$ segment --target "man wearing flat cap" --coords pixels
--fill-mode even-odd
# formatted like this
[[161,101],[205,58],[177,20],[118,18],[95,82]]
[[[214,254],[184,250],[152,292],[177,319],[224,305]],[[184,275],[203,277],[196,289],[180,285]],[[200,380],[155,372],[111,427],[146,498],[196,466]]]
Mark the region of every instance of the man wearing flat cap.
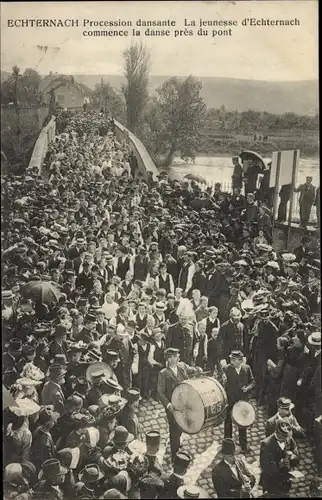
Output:
[[265,430],[267,436],[269,436],[275,432],[278,421],[282,420],[288,422],[291,427],[292,435],[295,437],[304,437],[304,431],[298,423],[296,417],[292,413],[292,409],[295,407],[290,398],[280,397],[277,401],[277,407],[278,411],[274,416],[267,420]]
[[260,453],[260,467],[261,471],[260,480],[260,484],[265,492],[269,494],[277,494],[287,498],[291,487],[291,476],[289,474],[293,467],[297,465],[299,461],[299,453],[295,442],[291,435],[292,430],[290,424],[282,420],[277,422],[275,432],[261,442]]
[[166,415],[168,420],[170,437],[170,444],[172,459],[173,461],[180,447],[180,439],[182,432],[175,420],[173,415],[174,409],[171,402],[172,395],[174,388],[190,376],[200,372],[203,370],[198,367],[192,367],[182,362],[179,362],[179,350],[174,348],[169,348],[165,350],[166,368],[162,369],[159,374],[157,390],[159,399],[166,411]]

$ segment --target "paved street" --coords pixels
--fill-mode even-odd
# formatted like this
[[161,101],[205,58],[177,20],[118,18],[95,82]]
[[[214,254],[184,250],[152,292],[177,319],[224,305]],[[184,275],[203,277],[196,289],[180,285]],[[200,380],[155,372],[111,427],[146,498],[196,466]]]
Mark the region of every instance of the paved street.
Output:
[[[188,474],[192,483],[196,483],[201,487],[207,490],[211,497],[216,497],[212,483],[211,476],[211,472],[214,462],[214,458],[220,447],[224,433],[223,424],[221,426],[204,430],[194,436],[184,435],[182,448],[190,453],[194,459]],[[291,493],[291,497],[300,497],[307,496],[309,483],[316,473],[312,450],[311,446],[307,440],[297,440],[299,448],[301,459],[298,469],[304,474],[304,478],[299,480],[294,481]],[[156,429],[160,431],[162,436],[161,446],[166,444],[168,436],[168,431],[165,413],[161,404],[152,400],[142,404],[140,408],[139,417],[144,432],[149,430]],[[264,426],[265,418],[262,408],[257,408],[255,402],[251,401],[256,408],[257,416],[255,424],[248,430],[249,440],[249,444],[252,450],[250,456],[246,458],[252,469],[253,469],[258,481],[259,471],[259,456],[260,442],[265,436]],[[165,471],[169,471],[171,467],[169,457],[169,445],[167,447],[163,463]],[[238,440],[238,435],[235,427],[235,439]],[[261,488],[257,490],[257,495],[261,495]]]

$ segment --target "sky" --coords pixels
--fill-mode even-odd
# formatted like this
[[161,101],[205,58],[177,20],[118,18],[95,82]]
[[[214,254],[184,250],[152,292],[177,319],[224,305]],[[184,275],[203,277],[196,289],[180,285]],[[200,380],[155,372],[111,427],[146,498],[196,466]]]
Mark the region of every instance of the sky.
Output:
[[[313,0],[297,0],[243,1],[236,2],[212,1],[184,1],[170,2],[166,1],[142,2],[138,1],[70,2],[13,2],[1,4],[1,70],[10,71],[16,63],[23,72],[28,66],[46,75],[51,71],[66,74],[123,75],[122,53],[132,40],[132,28],[128,28],[131,37],[85,37],[84,30],[99,30],[118,29],[102,27],[83,28],[84,19],[99,21],[103,20],[114,21],[120,19],[135,23],[137,19],[152,20],[176,20],[177,26],[171,29],[171,37],[149,37],[144,35],[145,28],[141,28],[142,35],[140,39],[144,42],[151,55],[151,75],[217,77],[278,81],[312,80],[318,78],[318,2]],[[209,36],[174,36],[173,30],[184,30],[184,22],[194,20],[198,31],[200,18],[207,21],[222,20],[237,20],[238,26],[232,27],[231,36],[212,36],[212,30],[225,29],[209,26]],[[21,19],[78,19],[80,27],[68,28],[36,28],[8,27],[8,20]],[[290,20],[297,17],[301,26],[281,27],[244,27],[240,24],[244,18]],[[46,54],[36,46],[48,46]]]

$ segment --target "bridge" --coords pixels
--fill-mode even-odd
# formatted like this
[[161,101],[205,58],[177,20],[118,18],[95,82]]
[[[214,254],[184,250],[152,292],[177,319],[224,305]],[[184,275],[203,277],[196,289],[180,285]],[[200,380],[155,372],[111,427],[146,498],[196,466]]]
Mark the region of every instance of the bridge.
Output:
[[[118,141],[120,142],[124,141],[129,144],[133,153],[136,157],[138,162],[138,172],[142,173],[143,178],[148,179],[151,174],[155,181],[159,172],[148,152],[142,142],[122,124],[114,120],[115,126],[115,134]],[[292,223],[290,229],[290,238],[288,238],[288,224],[275,221],[274,232],[273,237],[275,250],[279,251],[285,249],[291,251],[300,244],[301,239],[303,235],[303,229],[297,224]],[[37,166],[41,173],[44,161],[50,142],[55,140],[56,132],[56,118],[53,116],[47,125],[41,131],[34,147],[29,166]],[[312,238],[318,237],[318,232],[314,227],[310,227],[306,230]]]

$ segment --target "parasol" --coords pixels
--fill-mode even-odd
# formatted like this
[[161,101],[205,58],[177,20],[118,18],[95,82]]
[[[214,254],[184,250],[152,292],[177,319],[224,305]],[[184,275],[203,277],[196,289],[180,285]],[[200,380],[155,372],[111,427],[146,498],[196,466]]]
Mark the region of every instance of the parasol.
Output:
[[197,174],[189,173],[191,174],[187,174],[184,178],[186,179],[195,181],[203,184],[207,184],[207,182],[205,178]]
[[256,162],[257,166],[264,170],[265,166],[265,162],[263,158],[257,153],[253,151],[247,150],[243,150],[239,155],[242,161],[247,160],[252,160],[255,164]]
[[40,302],[45,304],[58,303],[61,294],[57,288],[51,282],[47,281],[42,281],[39,280],[35,281],[31,281],[26,284],[22,287],[20,291],[21,295],[25,298],[30,298],[36,301],[40,301]]
[[3,401],[2,406],[3,410],[10,407],[14,406],[18,406],[15,400],[11,394],[6,388],[4,385],[2,389]]

